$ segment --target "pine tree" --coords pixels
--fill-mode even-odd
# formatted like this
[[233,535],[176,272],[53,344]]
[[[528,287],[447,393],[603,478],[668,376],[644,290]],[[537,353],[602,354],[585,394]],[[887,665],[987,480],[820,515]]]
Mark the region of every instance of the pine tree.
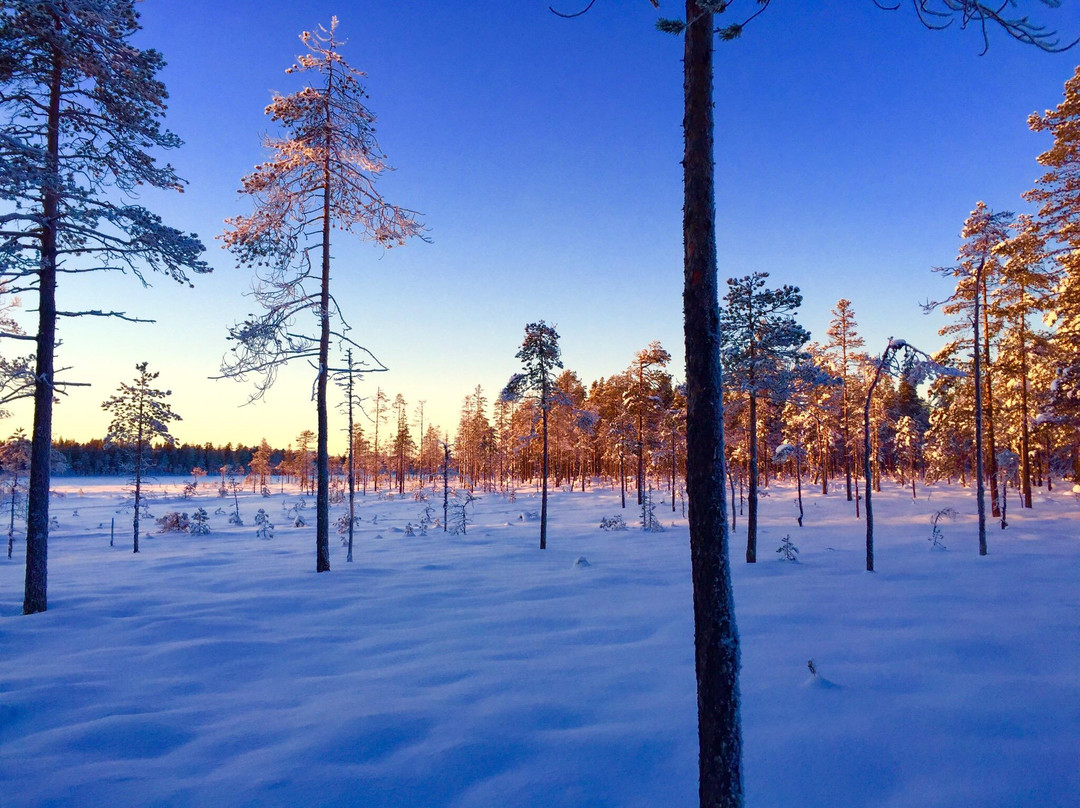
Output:
[[[928,305],[940,306],[945,313],[961,317],[958,324],[940,329],[943,334],[971,329],[971,340],[973,363],[976,500],[978,516],[979,555],[987,555],[985,501],[985,476],[989,474],[992,502],[997,505],[996,453],[993,439],[992,398],[989,387],[990,347],[990,322],[987,309],[988,291],[992,277],[996,277],[1000,266],[995,250],[1007,237],[1010,212],[992,212],[981,200],[967,219],[961,234],[964,240],[958,253],[958,265],[937,269],[957,279],[956,291],[948,300]],[[989,422],[983,426],[988,407],[991,415]],[[989,451],[984,451],[984,438],[988,438]]]
[[531,394],[540,410],[542,426],[542,459],[541,480],[542,488],[540,530],[540,549],[546,549],[549,454],[549,415],[552,404],[554,369],[563,367],[558,342],[559,336],[554,327],[542,321],[526,325],[522,346],[515,356],[522,361],[524,372],[513,375],[501,394],[504,399],[518,399]]
[[998,244],[995,249],[1002,260],[998,285],[990,299],[1003,323],[1002,350],[999,358],[1000,372],[1019,389],[1019,415],[1020,437],[1018,450],[1022,508],[1032,508],[1031,436],[1032,410],[1030,396],[1032,380],[1030,354],[1036,351],[1047,354],[1045,337],[1033,330],[1030,324],[1034,314],[1045,311],[1049,305],[1055,277],[1049,272],[1045,258],[1045,242],[1039,233],[1032,217],[1022,214],[1016,223],[1014,236]]
[[1052,420],[1067,432],[1073,444],[1080,442],[1080,352],[1080,180],[1080,66],[1065,85],[1063,101],[1054,109],[1029,116],[1028,123],[1033,131],[1050,133],[1054,139],[1052,147],[1038,157],[1038,162],[1048,169],[1024,197],[1040,206],[1036,222],[1047,255],[1057,266],[1057,278],[1045,317],[1054,330],[1050,343],[1055,372],[1044,420]]
[[65,273],[121,269],[145,283],[146,268],[189,286],[188,274],[211,271],[200,258],[204,248],[197,237],[168,227],[150,210],[130,202],[139,186],[181,191],[184,184],[171,165],[159,165],[149,150],[177,148],[182,141],[161,127],[167,93],[156,75],[165,63],[158,51],[139,49],[129,42],[141,28],[132,0],[8,0],[0,6],[0,197],[5,211],[0,216],[0,283],[36,288],[38,298],[31,466],[28,488],[26,577],[23,612],[29,614],[47,609],[47,554],[53,402],[64,387],[55,364],[57,318],[68,316],[109,316],[137,320],[120,312],[91,309],[64,311],[57,304],[57,277]]
[[[307,50],[286,73],[313,73],[317,83],[290,95],[275,97],[265,111],[286,131],[283,139],[266,139],[272,156],[242,180],[242,192],[254,200],[254,213],[231,219],[223,241],[243,265],[256,266],[259,278],[254,294],[265,313],[232,327],[229,337],[235,344],[233,357],[223,364],[222,374],[241,377],[251,373],[262,375],[254,394],[257,398],[274,382],[277,369],[287,361],[304,358],[316,364],[317,476],[316,571],[329,571],[329,474],[327,388],[331,339],[371,356],[369,352],[345,335],[347,328],[331,292],[331,230],[355,231],[385,247],[404,244],[408,238],[422,234],[414,212],[386,203],[373,184],[387,167],[374,135],[374,117],[366,106],[361,72],[350,67],[341,56],[335,17],[329,28],[300,34]],[[310,321],[312,332],[297,323],[300,318]],[[318,292],[305,291],[305,281],[313,283]],[[308,243],[308,234],[317,233],[316,242]]]
[[758,273],[728,281],[729,290],[724,299],[726,304],[721,311],[722,353],[729,386],[743,391],[749,400],[749,487],[746,561],[753,564],[756,560],[758,493],[758,402],[762,395],[779,392],[789,379],[792,365],[801,355],[799,349],[809,340],[810,334],[796,322],[792,314],[801,305],[802,297],[797,287],[785,285],[777,289],[764,288],[768,273]]
[[181,419],[165,400],[172,392],[151,387],[160,374],[148,372],[148,362],[135,365],[138,374],[132,384],[121,383],[119,393],[102,403],[102,408],[111,413],[112,419],[105,441],[122,449],[129,455],[134,503],[133,530],[133,553],[139,553],[139,531],[143,480],[151,459],[151,448],[156,441],[174,446],[176,440],[169,431],[169,423]]
[[664,349],[658,341],[653,341],[645,348],[637,352],[633,363],[627,371],[627,375],[633,379],[633,386],[629,389],[626,403],[633,412],[636,419],[637,491],[638,504],[642,506],[645,486],[645,433],[647,421],[652,426],[652,420],[657,411],[654,393],[659,380],[671,358],[670,354]]
[[257,477],[257,483],[260,489],[266,489],[267,483],[272,470],[271,457],[273,450],[265,438],[263,438],[255,452],[249,465],[253,476]]
[[833,318],[827,330],[830,340],[826,348],[838,356],[837,365],[841,382],[840,415],[840,447],[844,469],[847,501],[852,501],[852,474],[853,466],[851,454],[852,434],[850,419],[850,386],[851,364],[855,359],[858,351],[866,343],[858,333],[851,301],[840,298],[832,312]]

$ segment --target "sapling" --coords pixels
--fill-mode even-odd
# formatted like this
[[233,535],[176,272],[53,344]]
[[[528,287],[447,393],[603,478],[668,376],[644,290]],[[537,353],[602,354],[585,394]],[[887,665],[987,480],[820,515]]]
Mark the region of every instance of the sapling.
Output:
[[661,523],[657,518],[655,514],[655,503],[653,499],[651,486],[643,495],[642,499],[641,522],[642,529],[647,532],[662,532],[664,529]]
[[254,518],[254,522],[257,527],[256,536],[261,539],[269,539],[273,538],[274,532],[274,526],[270,521],[270,517],[263,508],[259,508]]
[[467,533],[467,526],[471,521],[467,508],[470,505],[479,498],[475,496],[470,492],[465,492],[465,499],[461,502],[456,502],[450,506],[449,515],[448,517],[449,521],[448,529],[451,534],[455,535]]
[[206,535],[210,533],[208,515],[204,508],[199,507],[192,515],[191,520],[190,533],[194,535]]
[[932,549],[946,550],[947,548],[943,541],[943,533],[940,524],[943,519],[947,519],[953,522],[958,517],[958,513],[951,507],[947,507],[939,510],[931,516],[932,533],[930,539]]
[[780,560],[797,562],[799,550],[792,542],[790,535],[785,535],[780,545],[776,551],[780,556]]

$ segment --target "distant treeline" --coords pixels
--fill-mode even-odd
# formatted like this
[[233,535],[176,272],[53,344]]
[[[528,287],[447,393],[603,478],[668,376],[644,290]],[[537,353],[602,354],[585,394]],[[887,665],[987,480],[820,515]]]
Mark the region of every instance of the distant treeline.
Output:
[[[153,451],[153,466],[150,473],[165,475],[189,474],[193,468],[198,467],[213,475],[218,473],[222,466],[248,468],[258,447],[227,444],[219,447],[208,443],[203,445],[184,444],[157,447]],[[124,474],[127,468],[125,451],[100,439],[94,439],[85,443],[69,440],[59,440],[54,443],[54,451],[64,459],[55,465],[54,474],[70,476],[112,476]],[[285,458],[285,451],[274,449],[270,457],[271,465],[275,467]]]

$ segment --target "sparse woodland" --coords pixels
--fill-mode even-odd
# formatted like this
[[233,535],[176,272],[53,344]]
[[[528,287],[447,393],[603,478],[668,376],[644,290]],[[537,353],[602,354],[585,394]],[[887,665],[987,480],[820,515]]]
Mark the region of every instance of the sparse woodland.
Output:
[[[835,498],[867,527],[867,570],[873,570],[873,496],[890,485],[923,499],[940,483],[977,491],[979,553],[993,552],[987,525],[1007,526],[1008,509],[1035,509],[1038,497],[1080,482],[1080,67],[1056,108],[1029,117],[1029,127],[1054,137],[1023,200],[973,200],[954,254],[920,270],[949,278],[952,295],[926,305],[947,317],[939,345],[910,345],[899,320],[887,345],[868,344],[859,333],[859,288],[837,301],[825,333],[813,335],[800,323],[800,287],[771,284],[761,267],[719,283],[714,220],[712,62],[714,42],[735,39],[771,3],[759,0],[742,21],[714,23],[738,3],[687,0],[685,19],[661,19],[659,30],[685,36],[685,367],[676,367],[660,342],[624,341],[626,364],[597,379],[582,379],[559,349],[555,323],[530,322],[518,355],[506,357],[506,389],[426,390],[424,400],[408,401],[379,376],[378,345],[361,344],[332,289],[333,242],[352,236],[388,248],[427,238],[420,214],[385,201],[376,183],[389,166],[376,138],[362,73],[345,62],[336,23],[301,34],[305,51],[287,71],[304,85],[269,101],[268,158],[239,182],[248,211],[229,218],[220,239],[251,282],[255,312],[221,333],[228,346],[220,376],[253,380],[252,399],[264,395],[288,361],[311,365],[313,415],[288,446],[178,444],[168,430],[173,414],[142,360],[139,379],[102,404],[115,418],[107,436],[84,443],[53,439],[52,406],[73,382],[57,365],[57,323],[66,318],[103,317],[139,321],[137,315],[58,300],[57,279],[68,273],[120,271],[141,280],[153,271],[182,284],[209,270],[199,236],[170,227],[135,200],[138,187],[182,191],[185,183],[158,155],[182,143],[162,126],[167,92],[157,75],[164,64],[160,53],[131,44],[141,26],[132,0],[17,0],[0,5],[0,407],[24,397],[35,402],[32,431],[15,430],[0,447],[1,503],[8,512],[8,559],[18,528],[26,538],[24,614],[45,612],[51,477],[132,474],[134,551],[138,553],[143,482],[154,474],[191,475],[189,494],[202,484],[231,499],[240,526],[240,491],[269,497],[290,490],[314,497],[316,572],[330,571],[330,507],[348,499],[348,560],[353,561],[353,497],[442,498],[446,511],[451,487],[461,494],[450,533],[469,535],[477,494],[540,495],[539,547],[547,549],[548,487],[568,493],[607,488],[651,532],[661,532],[666,513],[688,516],[695,599],[702,806],[742,806],[737,674],[739,662],[729,571],[731,534],[745,519],[747,563],[756,563],[759,501],[777,481],[794,483],[800,512],[781,554],[795,562],[799,529],[814,518],[803,510],[803,490]],[[956,15],[983,33],[996,28],[1044,51],[1060,47],[1044,28],[1006,13],[1009,4],[915,0],[917,17],[931,29]],[[425,403],[463,393],[457,424],[432,424]],[[33,298],[38,330],[27,334],[9,314],[26,294]],[[344,455],[330,455],[330,435],[343,430],[347,412],[349,445]],[[255,517],[263,540],[274,538],[269,510]],[[806,266],[802,289],[810,289],[822,267]],[[629,515],[604,517],[609,526],[638,521]],[[193,522],[204,535],[208,516],[201,508]],[[165,522],[190,528],[186,513]],[[427,534],[433,506],[416,527]],[[307,526],[295,504],[292,527]]]

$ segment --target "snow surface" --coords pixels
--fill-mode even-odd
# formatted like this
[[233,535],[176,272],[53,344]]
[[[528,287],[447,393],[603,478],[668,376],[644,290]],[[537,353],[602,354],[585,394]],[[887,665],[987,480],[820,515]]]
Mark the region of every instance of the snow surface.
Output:
[[[404,535],[403,526],[420,520],[422,503],[361,496],[353,564],[332,537],[332,573],[315,574],[313,499],[296,529],[281,508],[297,496],[241,495],[242,528],[227,524],[229,506],[205,480],[195,501],[179,501],[182,480],[158,481],[170,494],[151,503],[152,514],[203,507],[211,514],[211,535],[154,534],[130,552],[130,514],[117,514],[121,482],[58,479],[50,547],[49,612],[23,617],[23,548],[0,563],[0,802],[1,806],[684,806],[696,805],[697,752],[689,559],[686,521],[660,504],[665,533],[644,533],[632,506],[621,512],[616,491],[553,492],[547,551],[539,551],[536,523],[517,518],[539,502],[528,488],[512,503],[493,493],[480,496],[467,535]],[[1010,504],[1008,530],[991,525],[989,557],[977,556],[973,495],[959,488],[920,488],[918,501],[894,484],[875,497],[878,573],[863,572],[863,526],[841,494],[805,493],[806,527],[798,529],[792,489],[773,485],[762,502],[759,564],[733,563],[741,651],[747,806],[982,806],[1076,806],[1080,794],[1080,504],[1069,489],[1039,494],[1031,512]],[[948,552],[929,552],[930,514],[947,505],[963,515],[943,526]],[[277,524],[272,540],[257,539],[252,517],[264,506]],[[800,548],[799,563],[782,562],[771,551],[787,533]],[[622,513],[630,530],[602,532],[599,519]],[[731,555],[739,560],[745,536],[741,520]],[[112,517],[117,520],[117,547],[108,544]]]

